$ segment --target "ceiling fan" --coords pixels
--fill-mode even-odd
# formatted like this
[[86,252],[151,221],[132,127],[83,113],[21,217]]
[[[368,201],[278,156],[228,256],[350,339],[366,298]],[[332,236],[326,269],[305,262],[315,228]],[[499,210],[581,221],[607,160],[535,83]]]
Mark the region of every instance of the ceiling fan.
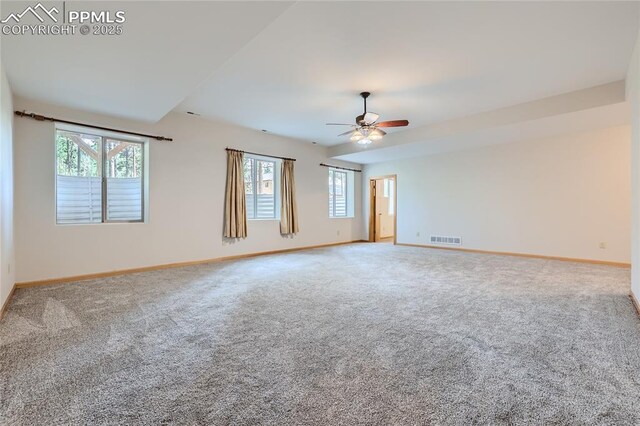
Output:
[[394,120],[378,122],[379,114],[367,111],[367,99],[371,94],[368,92],[363,92],[359,94],[363,98],[364,104],[364,112],[355,119],[356,124],[332,123],[325,123],[328,125],[338,125],[351,126],[352,129],[337,136],[341,136],[350,135],[350,140],[362,145],[369,145],[372,141],[381,139],[387,133],[380,128],[397,127],[403,127],[409,124],[408,120]]

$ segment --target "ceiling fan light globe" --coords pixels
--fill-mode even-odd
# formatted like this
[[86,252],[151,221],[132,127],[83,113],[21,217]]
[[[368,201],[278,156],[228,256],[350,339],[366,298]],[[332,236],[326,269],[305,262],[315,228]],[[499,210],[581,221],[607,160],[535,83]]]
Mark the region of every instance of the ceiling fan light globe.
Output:
[[372,141],[368,138],[364,138],[357,141],[357,144],[362,145],[368,145],[372,143]]
[[353,141],[358,141],[364,138],[366,136],[364,135],[358,131],[356,131],[350,136],[350,140]]

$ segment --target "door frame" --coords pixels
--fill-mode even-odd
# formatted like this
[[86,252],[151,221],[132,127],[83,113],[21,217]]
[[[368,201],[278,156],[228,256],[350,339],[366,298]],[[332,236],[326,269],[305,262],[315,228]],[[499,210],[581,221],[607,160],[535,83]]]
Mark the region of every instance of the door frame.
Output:
[[376,216],[375,201],[375,189],[376,181],[382,179],[394,179],[394,231],[393,244],[397,245],[397,232],[398,234],[397,221],[398,214],[397,205],[398,191],[397,174],[393,174],[391,175],[386,175],[369,178],[369,229],[368,242],[375,242],[375,220]]

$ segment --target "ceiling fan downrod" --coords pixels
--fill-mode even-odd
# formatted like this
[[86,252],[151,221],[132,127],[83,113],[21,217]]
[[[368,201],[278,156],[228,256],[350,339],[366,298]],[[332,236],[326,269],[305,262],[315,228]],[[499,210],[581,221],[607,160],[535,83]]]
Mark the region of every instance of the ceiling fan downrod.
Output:
[[370,95],[370,92],[361,92],[360,94],[364,101],[364,111],[363,115],[367,113],[367,99]]
[[356,117],[356,124],[360,126],[362,125],[366,125],[364,118],[367,113],[367,99],[370,95],[370,92],[361,92],[360,94],[363,99],[364,103],[364,112],[360,115]]

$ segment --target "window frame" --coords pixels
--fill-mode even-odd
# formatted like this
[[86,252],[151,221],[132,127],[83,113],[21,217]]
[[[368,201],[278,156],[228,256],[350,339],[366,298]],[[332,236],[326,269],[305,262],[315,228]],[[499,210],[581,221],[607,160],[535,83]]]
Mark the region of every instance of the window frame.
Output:
[[[253,217],[249,217],[249,213],[247,210],[247,221],[280,221],[280,210],[279,177],[281,162],[276,159],[253,154],[247,154],[245,153],[243,157],[243,162],[248,159],[253,161],[253,166],[251,169],[251,184],[252,194],[247,194],[245,188],[245,199],[250,196],[253,197]],[[272,163],[273,165],[273,188],[274,210],[273,217],[257,217],[258,201],[258,194],[256,189],[257,175],[256,161]]]
[[387,198],[389,199],[388,204],[388,215],[391,216],[395,216],[395,178],[388,178],[388,196]]
[[[54,147],[56,147],[54,158],[54,181],[55,189],[54,193],[55,211],[55,222],[57,226],[82,225],[123,224],[147,223],[148,211],[148,139],[120,133],[73,125],[68,125],[60,123],[56,123],[54,130]],[[100,151],[101,157],[100,161],[101,169],[101,173],[99,177],[101,180],[101,222],[88,222],[66,223],[58,221],[58,192],[57,183],[58,169],[57,138],[58,132],[62,132],[77,133],[101,138],[100,139],[101,147]],[[113,219],[108,219],[107,209],[108,205],[108,192],[107,169],[108,161],[106,140],[140,145],[142,154],[141,169],[141,215],[140,219],[129,220]]]
[[[347,171],[340,170],[332,168],[329,168],[329,173],[328,177],[331,178],[331,184],[329,187],[329,218],[334,219],[350,218],[349,211],[349,186],[348,175]],[[339,173],[343,175],[342,181],[344,186],[345,212],[344,215],[336,215],[336,184],[335,173]]]

